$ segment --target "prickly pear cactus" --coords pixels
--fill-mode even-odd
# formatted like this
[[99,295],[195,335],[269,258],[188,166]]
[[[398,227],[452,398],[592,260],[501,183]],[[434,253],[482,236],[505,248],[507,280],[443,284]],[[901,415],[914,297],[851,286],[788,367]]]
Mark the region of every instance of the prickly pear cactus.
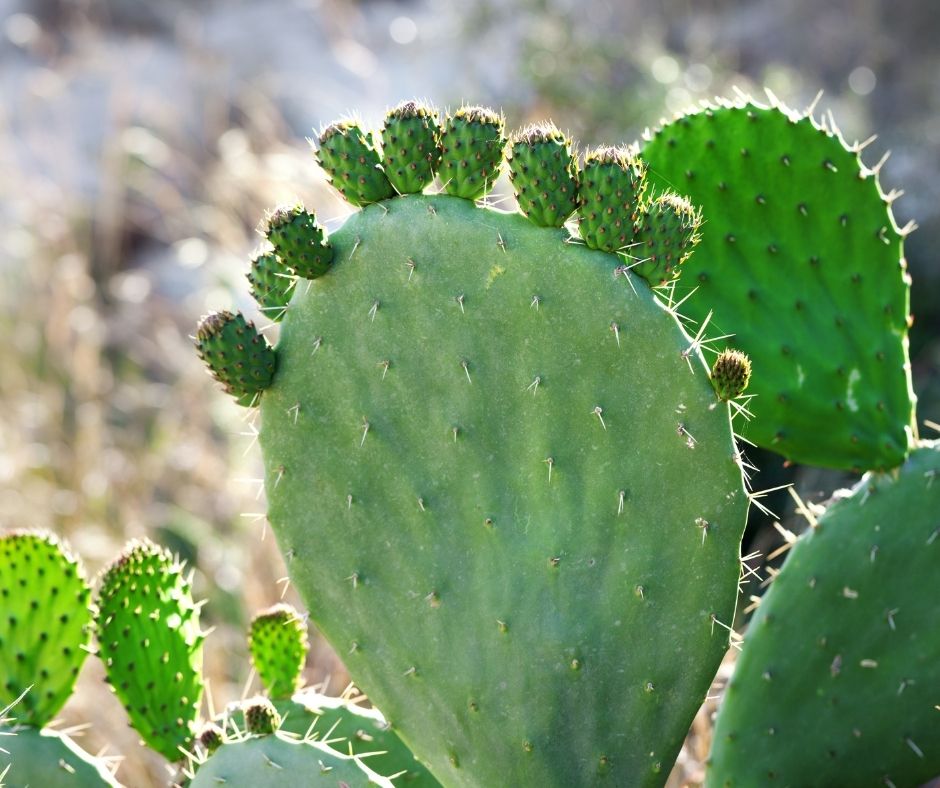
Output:
[[259,613],[252,620],[249,632],[249,649],[252,662],[266,690],[272,698],[288,698],[300,687],[303,667],[309,646],[306,623],[291,605],[279,604]]
[[96,788],[119,785],[105,762],[86,753],[67,735],[51,730],[42,730],[29,726],[0,729],[0,784],[14,788]]
[[13,531],[0,536],[0,682],[0,708],[22,697],[16,707],[16,717],[21,724],[42,727],[52,720],[71,694],[75,681],[88,653],[93,615],[91,591],[80,563],[52,534],[32,531]]
[[[453,196],[412,194],[365,207],[330,237],[334,260],[328,274],[296,290],[282,323],[275,378],[260,399],[270,521],[313,619],[408,746],[447,785],[661,785],[728,643],[721,625],[733,616],[739,572],[738,550],[747,502],[726,408],[715,397],[698,348],[617,251],[643,211],[643,165],[632,151],[619,150],[594,154],[578,202],[591,210],[590,245],[614,250],[610,254],[570,241],[567,230],[541,227],[522,216],[489,210]],[[502,119],[488,110],[459,112],[444,124],[441,178],[453,194],[484,195],[500,163],[489,157],[502,134]]]
[[702,209],[706,222],[701,244],[684,268],[678,293],[698,289],[682,308],[700,322],[712,311],[712,325],[752,358],[758,370],[748,407],[756,417],[741,429],[745,438],[798,462],[847,469],[892,468],[904,460],[912,437],[913,397],[908,359],[909,285],[902,245],[904,232],[894,223],[889,198],[880,191],[876,172],[862,164],[859,146],[847,146],[837,130],[780,106],[744,102],[711,107],[679,118],[655,131],[642,150],[653,183],[660,189],[677,189]]
[[393,788],[391,781],[373,771],[368,765],[369,757],[346,755],[339,751],[343,742],[330,740],[332,745],[309,738],[302,739],[282,732],[263,735],[243,734],[227,738],[208,759],[194,759],[190,766],[195,775],[189,785],[193,788],[215,788],[226,785],[236,788],[247,786],[254,788],[294,788],[300,785],[311,788],[360,788],[366,786]]
[[164,549],[145,540],[131,542],[124,551],[103,573],[98,593],[98,640],[99,654],[105,666],[108,681],[127,711],[133,726],[147,745],[171,761],[181,760],[195,733],[195,723],[202,695],[202,647],[204,636],[199,625],[199,607],[192,599],[190,581],[184,574],[184,567]]
[[940,571],[940,443],[925,443],[915,450],[902,468],[886,474],[868,474],[849,496],[835,502],[809,531],[799,538],[754,616],[716,722],[707,783],[711,786],[919,785],[940,773],[940,715],[937,692],[940,682],[940,609],[935,588]]

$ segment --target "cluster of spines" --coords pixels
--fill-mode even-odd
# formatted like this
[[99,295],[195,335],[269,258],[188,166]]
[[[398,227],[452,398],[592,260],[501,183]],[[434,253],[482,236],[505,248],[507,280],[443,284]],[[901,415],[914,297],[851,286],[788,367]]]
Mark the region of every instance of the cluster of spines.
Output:
[[309,646],[306,623],[292,606],[285,604],[278,604],[259,613],[252,620],[249,631],[249,649],[252,661],[266,690],[272,698],[290,698],[302,683],[302,672]]
[[201,659],[204,636],[199,624],[199,605],[192,600],[190,580],[184,575],[184,567],[166,550],[147,540],[131,542],[122,553],[103,573],[98,594],[98,644],[108,681],[126,709],[132,724],[146,744],[172,761],[178,761],[194,737],[196,720],[203,690]]
[[0,688],[0,708],[17,701],[16,716],[19,723],[41,727],[51,721],[69,697],[80,669],[88,652],[94,609],[91,603],[91,591],[80,563],[53,534],[33,531],[14,531],[0,536]]
[[[572,141],[551,122],[532,124],[506,138],[504,116],[489,108],[465,105],[443,117],[426,102],[405,101],[388,111],[379,136],[364,132],[357,121],[348,119],[330,124],[319,134],[315,156],[333,186],[353,205],[364,206],[402,194],[420,193],[437,177],[444,193],[469,200],[484,198],[494,186],[506,154],[510,176],[521,212],[538,226],[561,227],[577,213],[580,238],[589,248],[620,254],[633,261],[627,266],[655,287],[673,280],[699,238],[702,214],[677,193],[648,196],[646,165],[635,146],[600,147],[587,151],[580,171]],[[334,250],[314,215],[299,204],[276,209],[268,217],[263,231],[271,248],[255,254],[248,277],[254,296],[263,312],[276,322],[282,319],[288,308],[296,277],[313,280],[330,271]],[[256,405],[261,392],[273,382],[277,356],[257,329],[239,313],[221,312],[204,317],[196,336],[197,349],[213,375],[242,406]]]

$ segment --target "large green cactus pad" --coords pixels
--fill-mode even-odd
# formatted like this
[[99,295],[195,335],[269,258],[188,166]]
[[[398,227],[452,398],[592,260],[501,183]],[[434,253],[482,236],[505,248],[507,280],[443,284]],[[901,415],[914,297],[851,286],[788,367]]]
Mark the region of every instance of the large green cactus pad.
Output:
[[32,727],[17,727],[6,729],[0,728],[0,784],[12,788],[101,788],[118,785],[107,766],[101,759],[95,758],[84,751],[68,736],[49,730],[41,731]]
[[888,474],[870,474],[848,496],[832,505],[813,528],[798,540],[754,616],[716,724],[708,782],[711,786],[917,786],[940,773],[940,606],[936,589],[940,562],[940,442],[918,447],[903,467]]
[[0,536],[0,708],[23,696],[16,708],[16,715],[20,723],[41,727],[50,722],[70,696],[80,669],[87,655],[93,614],[90,605],[91,592],[80,564],[51,534],[31,531],[14,531]]
[[269,517],[312,618],[339,651],[352,674],[418,756],[448,785],[647,785],[662,784],[727,645],[726,633],[713,622],[732,619],[739,575],[738,549],[747,501],[724,406],[717,403],[704,367],[688,338],[642,282],[618,267],[623,259],[565,242],[568,234],[450,197],[410,196],[367,207],[332,235],[335,270],[296,293],[282,325],[277,376],[260,403]]
[[[237,788],[358,788],[373,785],[392,788],[392,783],[369,768],[366,757],[362,760],[342,754],[319,742],[299,740],[280,734],[247,737],[225,743],[198,768],[190,784],[191,788],[217,788],[222,785]],[[338,748],[343,742],[336,742]]]
[[679,290],[699,289],[683,306],[684,311],[700,321],[713,311],[712,330],[734,336],[727,342],[749,354],[758,370],[749,393],[756,395],[749,406],[755,417],[742,431],[748,439],[798,462],[848,469],[893,468],[908,452],[914,411],[908,358],[909,282],[903,258],[902,239],[875,173],[863,166],[857,150],[807,116],[796,116],[781,108],[747,104],[711,108],[679,118],[656,132],[642,150],[654,185],[677,190],[703,209],[705,222],[700,246],[684,266]]

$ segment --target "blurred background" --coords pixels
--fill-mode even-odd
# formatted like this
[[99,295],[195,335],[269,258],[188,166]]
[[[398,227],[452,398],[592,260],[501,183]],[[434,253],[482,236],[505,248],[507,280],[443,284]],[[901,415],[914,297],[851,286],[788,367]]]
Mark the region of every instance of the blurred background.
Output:
[[[250,678],[243,632],[252,611],[284,598],[300,604],[284,581],[285,568],[264,522],[260,455],[243,411],[215,389],[193,352],[190,336],[201,313],[234,305],[253,313],[244,276],[264,210],[300,197],[322,217],[339,221],[346,210],[314,166],[305,137],[351,109],[377,127],[387,107],[415,95],[452,108],[464,100],[503,108],[510,128],[550,116],[584,145],[633,140],[662,118],[736,87],[760,95],[765,85],[794,107],[805,107],[824,89],[820,110],[831,109],[848,141],[881,135],[864,153],[870,165],[891,149],[881,185],[907,192],[894,206],[899,225],[913,218],[921,228],[905,244],[914,281],[911,349],[920,418],[940,422],[940,121],[940,16],[931,0],[685,0],[160,0],[0,0],[0,464],[0,528],[47,527],[67,537],[94,573],[131,537],[149,535],[193,563],[206,626],[215,626],[205,653],[214,707],[242,697]],[[160,759],[139,747],[95,660],[89,660],[63,717],[68,724],[92,722],[81,743],[126,756],[119,775],[129,787],[165,786],[168,772]],[[789,466],[772,455],[759,454],[758,488],[794,481],[803,498],[818,503],[852,477]],[[711,727],[704,708],[670,781],[673,786],[699,784]],[[307,676],[340,693],[349,679],[330,649],[315,634]],[[764,558],[781,543],[770,518],[754,519],[744,545],[762,577]],[[802,530],[786,493],[767,500],[788,528]],[[760,593],[755,581],[743,594]]]

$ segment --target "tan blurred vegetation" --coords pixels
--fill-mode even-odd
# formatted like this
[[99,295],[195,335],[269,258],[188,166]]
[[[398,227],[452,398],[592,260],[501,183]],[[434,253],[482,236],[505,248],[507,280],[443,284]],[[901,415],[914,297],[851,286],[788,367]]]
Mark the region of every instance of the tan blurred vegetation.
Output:
[[[940,241],[938,23],[929,1],[897,16],[888,2],[684,2],[573,0],[366,2],[298,0],[141,3],[134,0],[0,0],[0,200],[0,528],[44,527],[66,536],[94,573],[131,537],[149,536],[175,550],[196,568],[196,591],[207,600],[204,624],[215,627],[205,654],[212,699],[217,707],[242,695],[249,677],[243,630],[252,611],[283,596],[300,604],[283,581],[287,571],[264,524],[260,458],[244,413],[214,389],[192,351],[189,335],[201,313],[233,304],[252,312],[243,278],[259,218],[276,203],[301,197],[322,216],[338,219],[345,210],[315,170],[303,136],[354,106],[375,123],[386,105],[419,94],[446,106],[464,99],[503,106],[513,126],[548,115],[587,144],[633,138],[660,118],[736,85],[747,91],[768,83],[785,100],[805,105],[821,86],[849,138],[884,132],[873,156],[892,146],[900,153],[886,169],[887,187],[908,188],[899,206],[901,224],[913,215],[923,226],[909,244],[918,322],[912,343],[922,416],[940,422],[940,272],[934,250]],[[63,718],[69,724],[90,722],[84,746],[126,756],[119,777],[130,786],[165,785],[168,773],[159,758],[139,747],[95,660],[89,660]],[[844,480],[831,474],[782,468],[781,461],[766,457],[764,487],[795,477],[804,497],[819,501]],[[676,785],[700,782],[714,702],[699,717],[671,782]],[[348,679],[324,641],[315,637],[307,677],[340,692]],[[746,548],[769,552],[780,540],[766,523],[753,528]]]

